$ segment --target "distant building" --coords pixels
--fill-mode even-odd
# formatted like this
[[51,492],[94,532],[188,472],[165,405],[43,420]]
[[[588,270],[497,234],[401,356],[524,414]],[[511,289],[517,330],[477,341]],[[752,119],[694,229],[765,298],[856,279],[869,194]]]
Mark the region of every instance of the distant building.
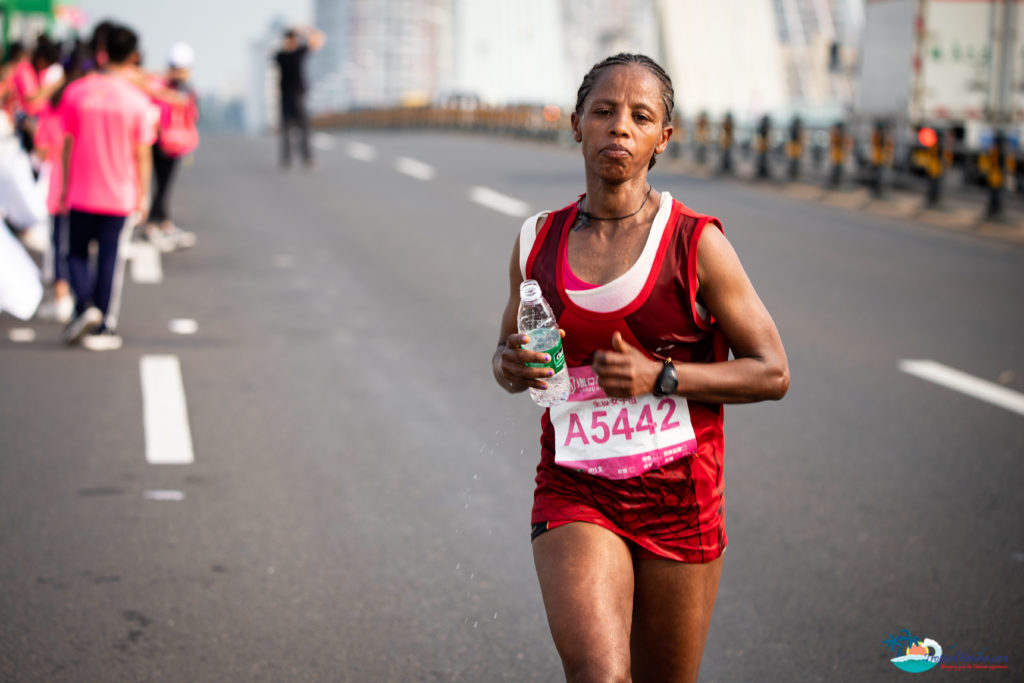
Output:
[[359,107],[426,103],[451,74],[451,58],[452,0],[316,0],[314,8],[314,25],[325,33],[327,42],[312,64],[312,87],[310,105],[314,112]]
[[782,59],[771,0],[657,0],[666,69],[673,80],[677,108],[690,120],[703,110],[716,119],[729,112],[740,122],[748,122],[787,108],[788,100]]
[[[323,49],[310,60],[310,107],[314,113],[367,107],[412,106],[455,99],[488,104],[554,104],[571,107],[579,82],[593,64],[620,51],[643,52],[660,62],[674,79],[677,107],[688,119],[705,110],[715,118],[730,111],[740,122],[793,111],[830,116],[850,102],[852,73],[863,17],[863,0],[535,0],[496,3],[489,0],[315,0],[313,24],[327,36]],[[253,45],[254,71],[248,107],[251,113],[259,102],[268,102],[262,114],[249,116],[251,131],[276,125],[276,72],[268,62],[283,26],[277,26]]]
[[493,104],[528,103],[569,103],[584,72],[607,55],[624,50],[642,51],[658,58],[659,36],[653,0],[521,0],[511,3],[476,0],[316,0],[313,23],[326,34],[327,44],[313,62],[311,104],[315,111],[421,103],[461,96]]
[[857,58],[857,50],[864,21],[863,0],[772,0],[785,68],[787,92],[794,108],[823,118],[838,116],[851,104],[853,92],[852,74]]
[[655,3],[651,0],[563,0],[561,14],[563,57],[573,94],[584,76],[594,64],[611,55],[622,52],[643,53],[659,62],[663,60],[661,34]]
[[566,98],[567,83],[562,45],[566,35],[562,29],[560,4],[546,0],[521,0],[517,2],[480,2],[476,0],[454,0],[454,67],[451,88],[456,91],[473,95],[485,102],[494,104],[563,102]]

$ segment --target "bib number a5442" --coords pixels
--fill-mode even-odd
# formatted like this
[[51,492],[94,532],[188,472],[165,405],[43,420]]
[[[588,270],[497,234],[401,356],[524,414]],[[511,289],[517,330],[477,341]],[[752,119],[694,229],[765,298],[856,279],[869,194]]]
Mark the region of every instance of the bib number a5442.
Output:
[[568,402],[550,408],[550,417],[555,430],[555,460],[557,464],[607,478],[618,479],[637,476],[648,470],[665,465],[696,450],[696,441],[686,400],[680,397],[655,397],[649,394],[625,399],[610,398],[598,387],[596,375],[589,366],[570,368],[571,391]]

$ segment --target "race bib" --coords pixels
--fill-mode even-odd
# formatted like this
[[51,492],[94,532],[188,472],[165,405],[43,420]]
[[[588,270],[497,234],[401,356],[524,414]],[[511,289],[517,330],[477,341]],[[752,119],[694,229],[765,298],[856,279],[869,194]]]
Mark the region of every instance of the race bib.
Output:
[[597,377],[591,366],[569,367],[571,394],[566,402],[550,407],[550,417],[555,433],[555,462],[559,465],[609,479],[626,479],[664,465],[695,452],[697,444],[686,400],[680,397],[658,397],[648,394],[627,399],[609,398],[598,385]]

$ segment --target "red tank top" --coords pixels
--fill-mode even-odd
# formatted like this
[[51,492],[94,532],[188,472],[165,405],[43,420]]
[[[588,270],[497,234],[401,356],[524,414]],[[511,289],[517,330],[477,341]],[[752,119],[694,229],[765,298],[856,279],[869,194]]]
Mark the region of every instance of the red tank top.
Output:
[[[536,279],[566,334],[563,344],[567,364],[572,367],[591,364],[595,350],[610,349],[613,332],[619,331],[627,343],[642,350],[653,359],[697,363],[719,362],[729,359],[727,342],[712,318],[704,320],[698,312],[696,267],[697,243],[704,228],[710,224],[721,230],[719,219],[696,213],[674,200],[650,273],[639,295],[617,311],[595,312],[579,306],[570,299],[565,289],[566,246],[569,232],[577,213],[576,203],[549,214],[534,243],[526,264],[526,277]],[[697,445],[696,456],[711,454],[720,460],[723,446],[723,413],[721,404],[708,404],[687,400]],[[542,419],[542,448],[550,453],[554,453],[554,431],[546,410]]]

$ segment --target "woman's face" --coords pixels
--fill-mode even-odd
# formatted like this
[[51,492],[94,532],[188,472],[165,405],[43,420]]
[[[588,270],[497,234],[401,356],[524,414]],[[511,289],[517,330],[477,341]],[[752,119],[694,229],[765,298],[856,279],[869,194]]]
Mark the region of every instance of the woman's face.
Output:
[[582,114],[573,113],[571,119],[575,139],[582,144],[582,150],[587,170],[608,181],[619,182],[645,176],[652,156],[665,150],[672,132],[672,127],[667,125],[659,80],[645,67],[630,64],[611,66],[600,71],[592,89],[583,105]]

